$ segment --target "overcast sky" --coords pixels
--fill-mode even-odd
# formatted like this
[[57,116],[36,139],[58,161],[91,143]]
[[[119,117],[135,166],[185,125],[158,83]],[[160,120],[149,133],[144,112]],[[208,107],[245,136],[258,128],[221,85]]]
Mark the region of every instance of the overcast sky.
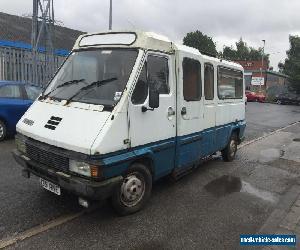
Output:
[[[283,61],[286,56],[286,51],[289,47],[288,38],[289,34],[300,35],[300,0],[180,0],[113,0],[113,28],[118,29],[128,29],[135,28],[144,30],[157,32],[167,36],[171,39],[180,42],[186,33],[198,29],[208,35],[213,37],[217,45],[218,50],[222,49],[224,45],[233,45],[241,37],[250,45],[254,47],[262,46],[262,39],[266,40],[265,52],[270,54],[271,58],[271,66],[277,67],[279,60]],[[100,31],[108,28],[108,12],[109,0],[54,0],[55,8],[55,19],[62,21],[64,26],[88,32]],[[32,14],[32,0],[0,0],[0,11],[12,14],[23,15],[28,15]]]

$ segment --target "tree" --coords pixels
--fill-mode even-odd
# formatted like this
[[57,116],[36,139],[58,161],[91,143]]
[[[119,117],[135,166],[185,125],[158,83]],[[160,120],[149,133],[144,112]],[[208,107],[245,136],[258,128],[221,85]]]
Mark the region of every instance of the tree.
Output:
[[[254,61],[261,60],[263,53],[263,49],[261,48],[256,49],[252,47],[249,47],[246,42],[245,43],[241,37],[240,40],[235,44],[236,46],[236,50],[232,47],[225,46],[223,49],[222,56],[226,59],[235,61],[240,60],[249,60]],[[269,56],[268,54],[264,54],[264,60],[267,60],[269,63]]]
[[223,49],[223,53],[221,52],[222,57],[226,59],[233,60],[235,60],[237,57],[237,51],[231,47],[225,46]]
[[216,45],[212,38],[202,33],[201,31],[197,30],[194,32],[190,32],[186,34],[186,35],[183,39],[183,44],[197,49],[201,52],[205,54],[208,54],[216,56],[218,54],[216,49]]
[[290,49],[287,52],[287,58],[284,63],[283,72],[290,77],[290,86],[298,93],[300,93],[300,37],[298,36],[294,36],[290,35],[289,38],[290,45]]
[[246,42],[243,41],[241,37],[240,39],[237,43],[236,41],[236,54],[240,61],[241,60],[250,60],[247,58],[250,58],[250,49],[247,45]]

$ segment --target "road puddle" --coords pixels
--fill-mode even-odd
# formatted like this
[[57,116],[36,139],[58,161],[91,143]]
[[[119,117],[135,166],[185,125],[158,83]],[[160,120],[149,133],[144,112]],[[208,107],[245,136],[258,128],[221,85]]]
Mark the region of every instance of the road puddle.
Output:
[[212,181],[203,187],[207,190],[207,191],[213,194],[214,196],[219,197],[223,196],[236,192],[240,192],[242,185],[240,178],[232,176],[225,175],[221,177]]
[[210,182],[206,185],[204,187],[207,191],[217,197],[222,197],[228,195],[232,193],[239,192],[247,193],[269,202],[277,202],[278,198],[271,193],[271,192],[260,190],[252,186],[250,183],[243,181],[238,177],[226,175],[221,176],[221,177]]

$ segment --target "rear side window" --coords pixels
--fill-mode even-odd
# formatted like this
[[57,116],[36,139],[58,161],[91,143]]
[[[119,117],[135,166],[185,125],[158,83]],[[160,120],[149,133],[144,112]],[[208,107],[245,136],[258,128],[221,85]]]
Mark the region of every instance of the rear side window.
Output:
[[219,99],[242,99],[243,97],[243,75],[241,71],[220,67],[218,69],[218,93]]
[[0,98],[21,98],[21,95],[19,86],[15,85],[4,85],[6,86],[1,86],[0,89]]
[[189,101],[197,101],[201,99],[201,69],[201,65],[199,61],[192,59],[188,58],[184,58],[183,61],[182,68],[183,66],[183,90],[184,100]]
[[205,99],[208,100],[213,100],[214,98],[214,69],[213,65],[209,64],[205,64],[204,75],[204,89]]
[[28,97],[29,98],[27,99],[34,100],[39,96],[41,90],[37,87],[28,85],[25,85],[25,89]]
[[156,89],[161,94],[169,94],[170,90],[169,85],[169,73],[168,60],[166,57],[154,56],[150,55],[147,60],[148,80],[150,87]]

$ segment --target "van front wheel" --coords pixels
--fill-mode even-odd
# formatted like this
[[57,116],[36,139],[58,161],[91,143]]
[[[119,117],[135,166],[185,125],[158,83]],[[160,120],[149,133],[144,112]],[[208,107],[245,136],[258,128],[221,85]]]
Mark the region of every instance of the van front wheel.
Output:
[[129,169],[125,175],[123,181],[116,189],[111,198],[111,203],[115,211],[120,215],[126,215],[134,213],[142,209],[149,198],[151,194],[152,186],[152,175],[147,167],[140,163],[134,163]]
[[236,133],[233,133],[231,136],[229,141],[226,147],[226,148],[221,151],[223,160],[227,162],[233,161],[236,155],[238,142]]

